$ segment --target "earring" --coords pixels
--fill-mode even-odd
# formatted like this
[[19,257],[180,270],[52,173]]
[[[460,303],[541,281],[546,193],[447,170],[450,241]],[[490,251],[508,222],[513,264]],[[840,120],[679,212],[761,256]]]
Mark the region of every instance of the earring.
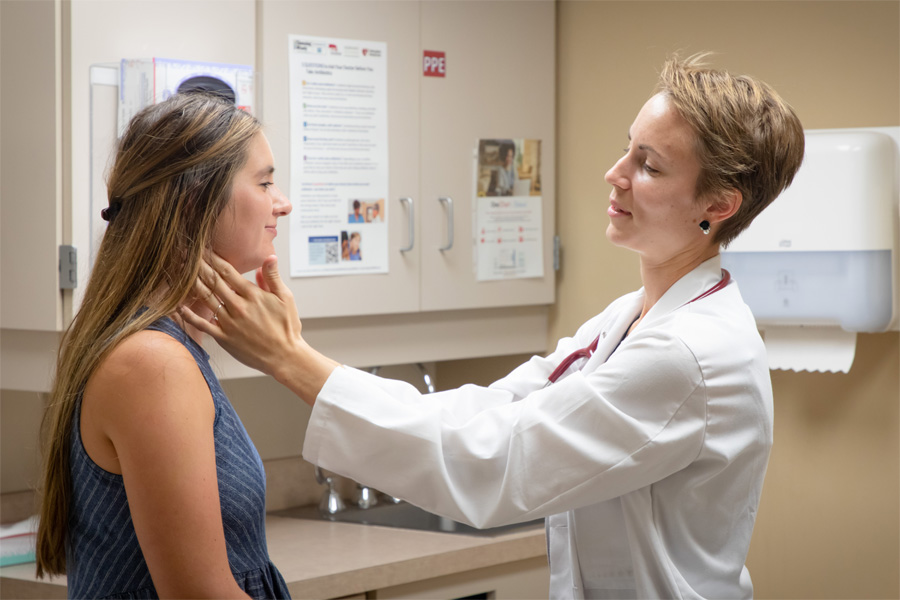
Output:
[[710,225],[709,221],[705,220],[699,224],[699,225],[704,235],[708,235],[710,232]]

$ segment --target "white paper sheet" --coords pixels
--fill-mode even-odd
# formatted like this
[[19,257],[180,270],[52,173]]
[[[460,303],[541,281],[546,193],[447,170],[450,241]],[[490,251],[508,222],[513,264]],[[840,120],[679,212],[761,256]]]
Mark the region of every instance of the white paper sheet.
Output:
[[513,278],[543,277],[542,230],[542,198],[531,196],[493,197],[477,198],[476,242],[477,246],[477,281],[483,281]]
[[768,355],[770,369],[801,371],[836,372],[848,372],[854,362],[856,345],[856,333],[845,331],[837,327],[816,327],[776,326],[764,329],[763,335]]
[[542,277],[544,273],[542,239],[542,207],[540,165],[540,140],[514,139],[484,139],[479,141],[475,171],[475,200],[474,231],[476,280],[483,281],[517,278]]
[[291,217],[290,272],[292,277],[384,273],[388,271],[387,205],[388,173],[386,43],[378,42],[292,35],[289,40],[291,162],[291,197],[294,207]]

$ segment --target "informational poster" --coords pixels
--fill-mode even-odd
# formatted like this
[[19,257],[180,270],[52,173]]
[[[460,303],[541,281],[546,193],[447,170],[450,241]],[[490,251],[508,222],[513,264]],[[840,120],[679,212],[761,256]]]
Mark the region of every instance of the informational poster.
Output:
[[387,50],[386,43],[293,35],[289,39],[291,182],[291,199],[294,207],[291,214],[290,271],[292,277],[384,273],[388,271],[387,203],[388,185],[387,92]]
[[540,140],[516,139],[484,139],[479,141],[476,166],[476,209],[474,217],[474,226],[476,254],[476,280],[483,281],[516,278],[544,277],[542,238],[542,214]]

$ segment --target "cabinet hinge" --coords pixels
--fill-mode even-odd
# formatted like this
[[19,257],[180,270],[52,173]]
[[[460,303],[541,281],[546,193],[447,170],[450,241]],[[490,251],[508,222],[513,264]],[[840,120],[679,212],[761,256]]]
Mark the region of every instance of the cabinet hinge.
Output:
[[74,246],[68,245],[59,245],[59,281],[60,289],[73,289],[77,287],[77,250]]
[[553,239],[553,265],[554,271],[560,271],[560,239],[559,235],[555,235]]

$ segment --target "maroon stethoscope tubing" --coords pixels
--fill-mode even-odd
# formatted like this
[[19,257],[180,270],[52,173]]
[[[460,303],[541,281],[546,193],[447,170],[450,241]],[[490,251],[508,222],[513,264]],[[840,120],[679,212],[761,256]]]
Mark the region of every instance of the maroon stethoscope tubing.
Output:
[[[556,382],[571,366],[576,361],[582,358],[589,358],[597,348],[600,337],[599,335],[589,346],[575,351],[566,357],[548,377],[548,385]],[[724,288],[729,283],[731,278],[730,273],[725,269],[721,269],[722,275],[720,280],[717,284],[691,300],[682,305],[683,306],[704,298]]]

